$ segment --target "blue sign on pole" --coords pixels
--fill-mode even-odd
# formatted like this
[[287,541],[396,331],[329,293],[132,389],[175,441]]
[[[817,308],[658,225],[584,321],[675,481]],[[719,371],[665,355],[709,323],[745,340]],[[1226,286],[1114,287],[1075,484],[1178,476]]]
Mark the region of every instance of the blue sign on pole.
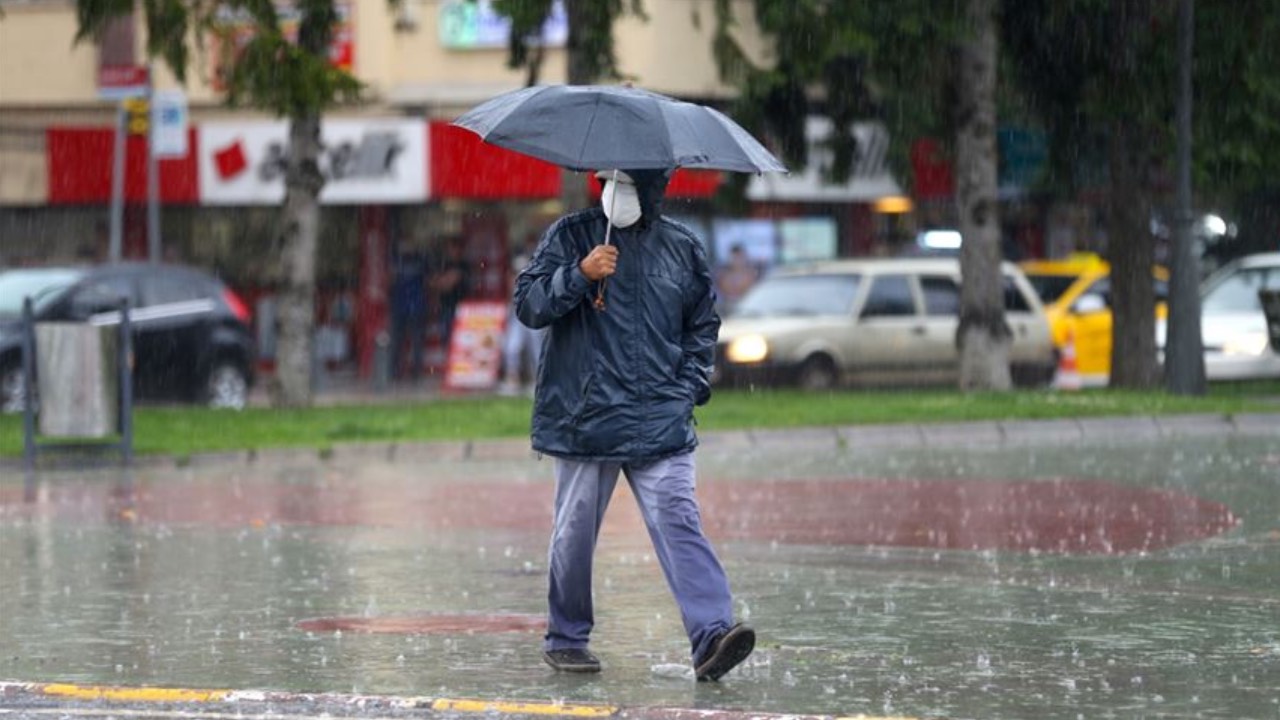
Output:
[[182,158],[188,154],[188,111],[186,94],[180,90],[158,90],[153,93],[151,107],[153,129],[152,134],[152,150],[157,158]]

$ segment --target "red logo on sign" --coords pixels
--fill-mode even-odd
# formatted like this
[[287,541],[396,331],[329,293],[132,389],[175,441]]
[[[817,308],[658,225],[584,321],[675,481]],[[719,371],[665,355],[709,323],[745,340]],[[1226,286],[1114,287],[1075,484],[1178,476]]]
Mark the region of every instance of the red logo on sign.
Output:
[[230,145],[215,151],[214,158],[218,174],[222,180],[230,180],[245,170],[248,164],[241,142],[238,140]]

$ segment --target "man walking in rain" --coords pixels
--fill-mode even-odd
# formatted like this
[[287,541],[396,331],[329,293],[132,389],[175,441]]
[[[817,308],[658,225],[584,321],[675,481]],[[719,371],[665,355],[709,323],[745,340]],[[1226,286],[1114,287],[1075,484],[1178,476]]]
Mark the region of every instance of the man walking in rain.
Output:
[[532,448],[555,458],[555,514],[549,554],[549,614],[543,659],[558,671],[599,672],[601,663],[587,648],[593,624],[592,581],[593,554],[603,518],[620,472],[631,486],[690,641],[697,680],[717,680],[748,657],[754,646],[754,630],[733,620],[731,596],[726,574],[702,530],[695,488],[693,409],[711,398],[709,378],[719,326],[711,277],[702,244],[689,230],[659,214],[670,171],[657,170],[607,171],[596,174],[605,182],[601,206],[562,217],[546,232],[530,264],[518,277],[513,297],[519,321],[532,328],[550,328],[536,389],[532,423]]

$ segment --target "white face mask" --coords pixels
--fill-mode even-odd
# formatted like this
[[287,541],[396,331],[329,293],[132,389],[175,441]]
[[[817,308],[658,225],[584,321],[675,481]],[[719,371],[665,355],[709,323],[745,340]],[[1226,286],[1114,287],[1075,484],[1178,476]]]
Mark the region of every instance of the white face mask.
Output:
[[607,180],[601,198],[602,206],[606,215],[615,227],[624,228],[633,225],[640,219],[642,214],[637,192],[634,184]]

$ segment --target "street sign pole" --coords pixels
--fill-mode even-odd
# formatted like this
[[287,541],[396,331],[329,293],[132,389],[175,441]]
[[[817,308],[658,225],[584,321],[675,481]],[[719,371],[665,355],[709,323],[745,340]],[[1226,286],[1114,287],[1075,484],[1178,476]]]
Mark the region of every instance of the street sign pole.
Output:
[[[161,261],[160,219],[160,210],[158,202],[158,194],[159,178],[156,147],[157,124],[153,115],[149,118],[147,134],[147,222],[148,256],[150,262],[157,263]],[[154,88],[153,73],[148,65],[147,99],[149,113],[154,105]]]
[[127,111],[122,100],[118,100],[114,142],[111,187],[111,202],[109,212],[109,261],[120,262],[122,255],[123,215],[123,196],[125,157],[125,139],[127,119]]

